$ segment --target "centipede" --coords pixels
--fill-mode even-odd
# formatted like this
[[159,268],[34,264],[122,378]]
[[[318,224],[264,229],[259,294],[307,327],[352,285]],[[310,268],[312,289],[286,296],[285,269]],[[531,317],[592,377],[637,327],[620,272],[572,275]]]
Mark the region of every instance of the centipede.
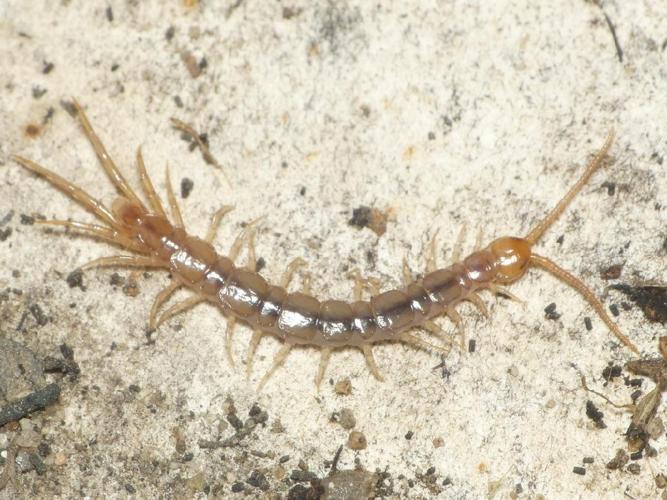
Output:
[[[522,278],[529,268],[538,268],[549,273],[578,292],[622,345],[636,353],[638,349],[606,312],[603,304],[585,283],[550,259],[534,252],[533,248],[604,162],[614,141],[614,130],[610,130],[604,143],[587,164],[582,174],[555,206],[524,237],[503,236],[461,258],[460,237],[452,256],[452,264],[442,268],[437,265],[435,237],[427,248],[426,272],[415,276],[404,259],[402,287],[382,291],[377,283],[355,274],[352,301],[330,299],[320,300],[312,295],[307,279],[299,292],[287,290],[294,274],[306,262],[300,257],[289,263],[278,284],[271,284],[257,271],[255,245],[256,221],[247,224],[233,242],[227,255],[218,254],[213,245],[222,218],[234,207],[222,206],[213,215],[204,239],[191,235],[185,230],[182,214],[173,189],[168,167],[165,172],[168,213],[148,175],[140,146],[136,153],[136,164],[145,202],[130,185],[108,153],[80,104],[74,99],[73,104],[78,120],[100,163],[119,195],[109,208],[80,187],[30,159],[15,154],[12,158],[17,164],[42,177],[100,220],[95,224],[66,220],[38,220],[39,224],[55,226],[123,248],[128,254],[99,257],[80,267],[81,271],[99,267],[159,268],[170,272],[170,283],[157,294],[149,313],[149,329],[156,330],[167,320],[205,301],[217,306],[226,318],[226,355],[233,367],[232,340],[236,324],[243,323],[253,331],[246,357],[246,374],[250,375],[256,350],[265,334],[275,337],[282,343],[270,366],[259,381],[258,390],[263,387],[296,346],[319,348],[320,358],[314,384],[319,388],[334,350],[348,348],[361,349],[371,374],[380,381],[384,380],[373,354],[373,347],[382,342],[395,342],[447,354],[457,345],[456,337],[465,338],[464,320],[455,307],[465,301],[470,302],[487,317],[489,312],[480,294],[484,290],[518,300],[506,287]],[[164,308],[165,304],[178,289],[190,289],[192,296]],[[448,317],[455,327],[454,333],[448,335],[436,319]],[[247,249],[247,260],[244,266],[236,262],[243,247]]]

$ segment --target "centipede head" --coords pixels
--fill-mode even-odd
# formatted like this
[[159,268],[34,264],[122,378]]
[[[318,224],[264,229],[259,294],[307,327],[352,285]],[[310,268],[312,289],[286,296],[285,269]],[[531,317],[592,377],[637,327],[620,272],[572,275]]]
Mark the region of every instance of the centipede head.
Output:
[[142,222],[146,215],[147,215],[143,207],[123,197],[116,198],[112,205],[112,212],[117,220],[127,227],[128,233],[133,235],[136,229]]
[[509,283],[517,280],[524,274],[529,265],[531,254],[531,245],[528,240],[516,237],[503,237],[495,240],[489,245],[488,250],[492,253],[495,258],[495,264],[496,274],[493,280],[500,283]]

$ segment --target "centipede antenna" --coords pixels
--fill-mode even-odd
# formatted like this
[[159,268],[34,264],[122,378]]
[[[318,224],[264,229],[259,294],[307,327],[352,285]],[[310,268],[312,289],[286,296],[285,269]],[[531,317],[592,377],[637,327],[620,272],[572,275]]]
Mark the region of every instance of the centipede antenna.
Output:
[[160,199],[156,192],[151,180],[147,173],[141,149],[139,146],[136,154],[136,158],[140,179],[144,192],[146,195],[153,210],[159,215],[166,219],[168,218]]
[[54,186],[62,191],[68,196],[81,205],[95,214],[101,219],[113,227],[117,229],[121,227],[112,214],[100,201],[94,198],[84,190],[55,173],[28,159],[16,155],[11,158],[21,166],[43,177]]
[[97,267],[165,267],[165,263],[153,256],[133,255],[117,255],[115,256],[103,257],[95,259],[80,267],[81,271]]
[[619,328],[606,312],[603,305],[590,289],[579,279],[567,271],[558,266],[556,263],[545,257],[533,253],[530,257],[530,263],[547,271],[569,285],[581,294],[595,310],[598,315],[619,340],[623,344],[637,354],[640,354],[636,346],[631,342],[629,338],[622,333]]
[[146,254],[150,252],[145,247],[115,230],[107,227],[95,224],[88,224],[76,221],[54,220],[36,220],[35,223],[39,225],[43,225],[58,226],[73,230],[76,233],[93,238],[100,239],[136,252]]
[[104,169],[117,189],[126,197],[134,202],[146,210],[145,206],[134,192],[106,150],[103,144],[94,130],[83,109],[76,99],[73,99],[73,104],[77,112],[77,115],[87,137]]
[[600,167],[612,144],[614,139],[614,131],[612,128],[609,132],[605,142],[592,160],[588,164],[585,171],[564,197],[558,203],[545,218],[540,221],[537,226],[533,228],[525,238],[532,246],[540,239],[543,234],[561,214],[586,183],[595,171]]

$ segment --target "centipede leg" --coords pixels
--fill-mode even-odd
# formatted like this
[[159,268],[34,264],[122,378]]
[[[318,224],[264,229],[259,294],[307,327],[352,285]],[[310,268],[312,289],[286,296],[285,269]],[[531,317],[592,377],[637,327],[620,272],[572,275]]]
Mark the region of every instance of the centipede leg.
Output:
[[460,341],[461,350],[464,351],[466,342],[466,334],[461,315],[455,310],[453,306],[449,306],[446,310],[446,314],[451,320],[455,325],[458,331],[461,340]]
[[402,265],[403,283],[405,287],[412,283],[414,278],[412,270],[410,268],[406,258],[404,256],[403,260]]
[[153,210],[159,215],[167,219],[168,219],[166,212],[159,197],[147,172],[146,169],[141,149],[139,146],[136,155],[136,159],[139,175],[143,190],[148,199]]
[[259,382],[257,390],[260,391],[272,375],[284,362],[289,353],[292,348],[292,344],[285,343],[278,352],[275,357],[272,365]]
[[279,282],[280,287],[284,288],[288,287],[291,281],[296,270],[300,267],[305,265],[307,263],[301,258],[295,258],[289,263],[282,276]]
[[167,166],[165,170],[167,196],[171,211],[173,217],[175,222],[174,225],[179,228],[183,228],[184,224],[182,214],[173,190],[170,176],[169,167]]
[[437,324],[431,320],[427,320],[420,326],[425,330],[451,345],[452,341],[451,337],[445,333],[443,329]]
[[220,225],[221,220],[224,216],[235,208],[234,206],[230,205],[224,205],[216,211],[211,220],[206,236],[205,240],[209,243],[213,243]]
[[247,240],[253,231],[254,232],[256,230],[255,225],[261,221],[264,217],[262,216],[246,224],[245,228],[241,231],[234,241],[230,249],[228,256],[230,260],[235,261],[239,254],[242,246],[243,242]]
[[354,280],[353,295],[355,301],[362,300],[363,290],[368,290],[373,295],[378,295],[380,292],[380,283],[377,279],[371,278],[362,278],[358,269],[353,269],[347,275]]
[[461,258],[463,243],[466,234],[467,226],[464,224],[461,228],[458,235],[454,246],[452,252],[452,257],[451,255],[452,262],[459,262]]
[[176,290],[182,286],[180,282],[173,279],[170,284],[161,291],[157,295],[151,308],[149,319],[149,328],[152,330],[156,330],[158,325],[157,318],[157,313],[159,308]]
[[477,292],[472,292],[464,299],[474,304],[481,313],[487,318],[491,317],[490,316],[489,310]]
[[227,357],[232,367],[236,366],[235,365],[235,361],[233,356],[232,345],[232,339],[234,331],[236,324],[236,317],[229,317],[227,321],[226,334],[226,351]]
[[433,344],[414,335],[406,332],[400,336],[401,341],[406,343],[411,344],[419,348],[426,350],[432,350],[445,355],[449,354],[450,350],[437,345]]
[[89,121],[81,105],[74,99],[73,104],[77,112],[77,115],[87,138],[91,144],[101,164],[114,185],[123,195],[145,209],[144,205],[132,189],[108,153]]
[[260,330],[255,330],[251,338],[247,354],[246,363],[246,378],[249,378],[251,373],[254,356],[257,348],[263,336],[263,332]]
[[518,302],[522,304],[526,302],[514,294],[504,287],[491,283],[488,287],[491,292],[495,294],[504,296],[514,301]]
[[165,263],[157,258],[152,256],[132,255],[119,255],[115,256],[105,257],[98,258],[78,268],[83,271],[95,267],[165,267]]
[[315,378],[315,384],[318,391],[324,377],[331,355],[333,349],[327,348],[321,348],[321,355],[319,363],[318,368],[317,374]]
[[169,319],[205,301],[206,300],[205,296],[196,295],[175,304],[171,306],[165,311],[163,313],[158,320],[154,328],[159,328],[160,325]]
[[372,351],[372,347],[367,344],[362,346],[362,350],[369,369],[378,381],[384,381],[384,377],[382,375],[379,370]]
[[483,229],[484,228],[480,227],[477,233],[475,242],[474,251],[478,251],[481,250],[482,246],[483,238]]
[[429,245],[426,267],[427,271],[431,272],[436,270],[438,266],[437,251],[437,242],[438,230],[436,230],[431,239]]

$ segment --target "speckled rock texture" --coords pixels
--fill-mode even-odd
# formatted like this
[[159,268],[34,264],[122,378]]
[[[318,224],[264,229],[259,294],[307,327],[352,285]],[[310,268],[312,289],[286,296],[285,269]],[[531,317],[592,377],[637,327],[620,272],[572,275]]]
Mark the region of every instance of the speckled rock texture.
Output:
[[[0,495],[10,498],[124,498],[338,498],[374,495],[387,498],[654,498],[664,493],[656,476],[667,473],[667,440],[662,432],[643,455],[612,471],[606,464],[628,446],[624,436],[631,414],[582,389],[580,373],[591,388],[622,404],[652,389],[652,381],[602,375],[636,356],[620,346],[581,297],[548,274],[533,269],[510,289],[524,304],[483,293],[492,315],[487,320],[469,303],[460,306],[469,342],[446,357],[394,343],[374,349],[386,382],[373,379],[359,350],[336,350],[319,393],[313,383],[320,354],[314,349],[295,349],[259,394],[255,387],[281,344],[272,338],[262,340],[249,380],[243,362],[252,331],[240,326],[232,339],[236,368],[225,357],[226,318],[213,306],[200,305],[148,334],[147,319],[154,296],[169,282],[165,272],[102,269],[70,274],[92,258],[123,252],[104,243],[34,224],[39,217],[93,222],[93,215],[11,160],[12,153],[31,158],[75,182],[108,205],[117,197],[71,111],[71,98],[79,99],[108,149],[132,184],[139,186],[134,157],[140,146],[159,193],[165,193],[164,168],[169,164],[189,232],[203,236],[213,212],[225,203],[235,205],[219,232],[215,247],[224,254],[245,224],[263,215],[256,245],[264,276],[275,282],[292,259],[303,256],[317,296],[351,300],[351,270],[379,280],[383,289],[400,286],[403,258],[417,273],[424,270],[427,244],[436,232],[441,265],[447,263],[460,229],[465,226],[464,250],[470,252],[481,229],[484,242],[505,234],[524,235],[566,191],[613,126],[618,134],[610,159],[535,248],[582,278],[617,315],[615,320],[646,357],[657,356],[657,340],[666,326],[612,285],[665,285],[667,272],[667,2],[526,1],[522,2],[203,1],[65,0],[57,2],[0,1],[0,337],[24,345],[39,359],[58,356],[59,346],[67,345],[80,374],[47,373],[45,382],[61,386],[59,400],[0,430],[0,464],[15,450],[20,459]],[[230,182],[168,120],[181,119],[202,133]],[[382,221],[375,231],[352,222],[363,206]],[[455,334],[451,321],[441,319],[445,332]]]

